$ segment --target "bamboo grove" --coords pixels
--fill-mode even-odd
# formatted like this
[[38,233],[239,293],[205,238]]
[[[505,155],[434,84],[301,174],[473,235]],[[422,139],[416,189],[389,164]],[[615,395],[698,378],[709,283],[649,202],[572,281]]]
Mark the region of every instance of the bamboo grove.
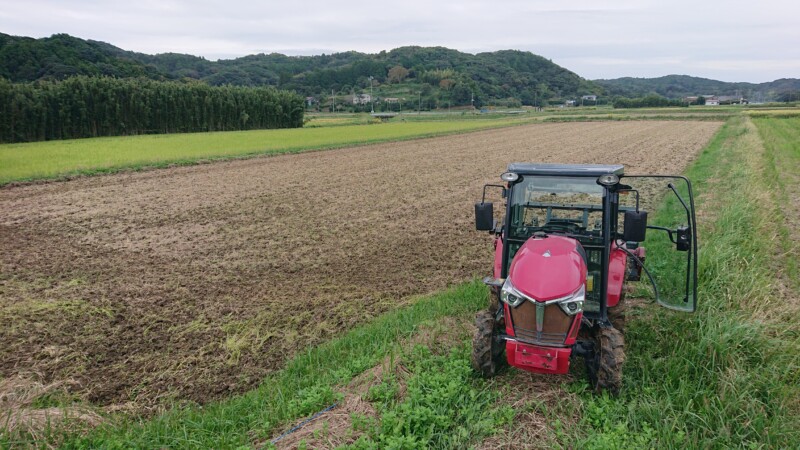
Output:
[[125,135],[301,127],[303,123],[303,99],[297,94],[268,87],[210,86],[201,82],[156,81],[145,79],[119,79],[108,77],[77,76],[61,81],[41,81],[30,83],[11,83],[0,78],[0,142],[5,143]]

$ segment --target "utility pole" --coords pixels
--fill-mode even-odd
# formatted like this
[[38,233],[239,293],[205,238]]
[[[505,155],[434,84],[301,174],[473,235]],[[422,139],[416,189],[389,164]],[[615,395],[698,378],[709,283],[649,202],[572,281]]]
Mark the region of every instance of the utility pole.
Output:
[[369,76],[370,86],[371,107],[371,113],[374,114],[374,105],[373,86],[373,76]]
[[335,112],[335,96],[333,88],[332,90],[332,112],[336,113]]
[[418,94],[418,115],[422,114],[421,113],[421,91],[419,91]]

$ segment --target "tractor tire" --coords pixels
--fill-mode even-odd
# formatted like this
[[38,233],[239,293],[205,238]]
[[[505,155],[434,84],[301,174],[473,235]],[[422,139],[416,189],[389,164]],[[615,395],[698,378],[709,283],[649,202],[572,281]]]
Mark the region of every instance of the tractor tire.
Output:
[[625,333],[626,315],[626,311],[625,294],[624,289],[619,300],[616,306],[607,309],[607,313],[608,319],[614,327],[618,330],[623,334]]
[[500,288],[495,287],[491,287],[489,295],[490,297],[490,301],[489,310],[492,314],[496,314],[500,308]]
[[473,346],[471,358],[472,368],[484,378],[489,378],[495,376],[505,361],[503,342],[497,338],[498,334],[496,326],[495,314],[488,310],[484,310],[479,312],[476,316],[475,324],[477,329],[473,339]]
[[595,392],[600,393],[605,391],[612,395],[618,395],[622,385],[622,366],[625,360],[624,349],[624,336],[620,331],[612,327],[598,327],[594,330],[595,354],[593,359],[586,361],[589,377]]

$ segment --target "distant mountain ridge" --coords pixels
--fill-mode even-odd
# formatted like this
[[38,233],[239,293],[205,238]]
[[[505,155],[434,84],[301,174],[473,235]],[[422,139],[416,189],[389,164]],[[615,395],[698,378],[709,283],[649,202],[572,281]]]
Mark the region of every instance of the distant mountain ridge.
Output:
[[368,90],[373,76],[376,84],[393,85],[409,84],[408,94],[436,105],[479,105],[504,100],[511,104],[540,104],[548,99],[558,101],[580,95],[600,93],[603,88],[544,58],[529,52],[506,50],[473,55],[442,47],[403,47],[374,54],[359,53],[355,51],[313,56],[288,56],[276,53],[252,55],[229,60],[211,61],[196,56],[172,53],[149,55],[124,50],[107,43],[81,39],[64,34],[38,39],[0,34],[0,76],[14,82],[27,82],[44,79],[62,79],[77,75],[125,77],[144,77],[157,80],[197,79],[213,85],[273,86],[294,91],[307,96],[348,94]]
[[699,95],[740,96],[752,101],[772,101],[781,100],[782,95],[800,90],[800,79],[786,78],[764,83],[732,82],[726,82],[685,75],[668,75],[663,77],[649,78],[640,78],[626,77],[614,79],[598,79],[593,81],[604,88],[607,94],[611,96],[638,97],[654,94],[673,99]]
[[800,79],[782,79],[767,83],[731,83],[683,75],[669,75],[664,77],[587,80],[547,59],[529,52],[509,50],[472,54],[446,48],[409,46],[373,54],[352,51],[312,56],[289,56],[277,53],[251,55],[229,60],[210,61],[198,56],[174,53],[150,55],[124,50],[107,43],[60,34],[40,39],[12,36],[0,33],[0,76],[15,83],[41,80],[58,80],[80,75],[126,78],[142,77],[155,80],[199,80],[211,85],[272,86],[310,96],[320,104],[327,101],[327,97],[369,92],[372,76],[382,95],[396,97],[411,97],[430,107],[497,104],[511,106],[557,103],[587,95],[638,97],[655,94],[673,99],[695,95],[740,95],[754,101],[778,101],[788,93],[800,93]]

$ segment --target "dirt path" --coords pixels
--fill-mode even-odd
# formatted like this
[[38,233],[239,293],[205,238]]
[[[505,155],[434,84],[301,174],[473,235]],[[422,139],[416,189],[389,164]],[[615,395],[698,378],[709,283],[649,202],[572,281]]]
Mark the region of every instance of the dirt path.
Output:
[[490,264],[490,239],[473,230],[472,206],[485,182],[496,182],[508,162],[623,163],[630,172],[680,172],[719,127],[720,123],[671,121],[543,124],[414,141],[82,179],[66,182],[0,189],[0,367],[0,378],[19,374],[46,382],[70,380],[71,392],[94,403],[141,410],[173,399],[203,402],[248,389],[297,350],[318,343],[369,318],[411,301],[411,296],[435,291],[485,272]]

